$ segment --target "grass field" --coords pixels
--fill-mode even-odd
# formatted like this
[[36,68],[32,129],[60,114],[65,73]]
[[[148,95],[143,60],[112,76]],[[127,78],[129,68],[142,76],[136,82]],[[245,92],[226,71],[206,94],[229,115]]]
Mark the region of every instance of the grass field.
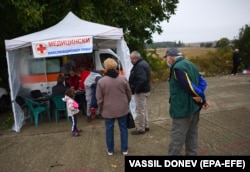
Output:
[[[179,51],[182,52],[182,53],[185,58],[189,58],[194,57],[201,56],[205,55],[208,51],[214,51],[217,49],[215,48],[210,48],[194,47],[186,47],[182,48],[179,48]],[[156,50],[157,54],[161,57],[163,57],[165,55],[167,48],[160,48]]]
[[[179,50],[183,55],[186,59],[188,59],[194,63],[197,67],[200,73],[205,76],[213,76],[229,74],[231,70],[231,53],[229,52],[218,51],[218,49],[216,48],[211,48],[191,47],[182,47],[184,48],[179,48]],[[167,66],[166,65],[164,60],[163,63],[156,63],[155,61],[151,61],[150,65],[154,67],[152,71],[152,77],[154,82],[158,82],[164,80],[168,78],[169,69],[165,67]],[[157,48],[155,53],[163,60],[163,58],[166,52],[167,48]]]

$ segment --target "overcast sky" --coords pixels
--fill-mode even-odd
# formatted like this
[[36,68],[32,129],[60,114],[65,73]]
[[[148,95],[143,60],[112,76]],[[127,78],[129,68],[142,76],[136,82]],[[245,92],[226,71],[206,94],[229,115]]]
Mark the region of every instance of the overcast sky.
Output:
[[161,24],[163,31],[162,35],[154,34],[153,37],[154,42],[171,41],[180,41],[184,43],[188,43],[210,41],[215,41],[220,39],[224,37],[229,39],[233,39],[239,35],[239,30],[247,24],[250,25],[250,0],[180,0],[177,6],[176,15],[171,16],[169,23],[165,22]]

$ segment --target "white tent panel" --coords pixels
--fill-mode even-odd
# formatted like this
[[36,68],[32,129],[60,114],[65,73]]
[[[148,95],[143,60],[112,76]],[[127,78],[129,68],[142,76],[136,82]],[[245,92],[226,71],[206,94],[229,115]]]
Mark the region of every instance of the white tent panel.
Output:
[[10,50],[28,46],[31,46],[31,42],[35,42],[37,41],[54,39],[65,38],[84,36],[93,36],[102,39],[120,40],[123,36],[123,32],[122,28],[118,28],[110,26],[95,23],[83,20],[74,15],[72,12],[69,12],[67,16],[61,21],[57,24],[44,30],[30,34],[19,37],[9,40],[5,40],[6,50],[8,51]]
[[123,32],[122,28],[119,28],[101,24],[99,24],[83,20],[74,15],[72,12],[69,12],[65,18],[55,25],[46,29],[33,33],[18,37],[13,39],[5,40],[6,55],[8,66],[9,81],[10,87],[13,113],[14,117],[15,123],[12,128],[13,131],[19,132],[25,121],[24,113],[17,103],[15,101],[16,96],[21,94],[25,95],[29,94],[28,90],[22,87],[22,83],[19,75],[25,74],[28,66],[27,62],[29,58],[34,58],[31,48],[32,42],[42,41],[65,38],[69,38],[89,36],[93,37],[93,49],[110,49],[108,48],[116,49],[117,54],[120,58],[126,76],[128,79],[130,70],[132,67],[129,56],[129,50],[125,41],[123,37]]

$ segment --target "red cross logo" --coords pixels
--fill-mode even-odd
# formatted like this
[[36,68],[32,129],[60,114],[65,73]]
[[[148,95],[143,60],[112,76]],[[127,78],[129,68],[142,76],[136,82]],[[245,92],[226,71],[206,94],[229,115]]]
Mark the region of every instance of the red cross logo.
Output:
[[38,54],[43,55],[47,52],[47,46],[46,45],[42,43],[41,45],[41,43],[36,45],[36,49]]

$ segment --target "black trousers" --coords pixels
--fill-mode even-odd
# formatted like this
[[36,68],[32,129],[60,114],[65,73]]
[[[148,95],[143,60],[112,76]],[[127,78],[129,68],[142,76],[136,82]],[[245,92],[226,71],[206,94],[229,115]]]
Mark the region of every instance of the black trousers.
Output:
[[87,104],[85,96],[85,92],[80,92],[82,93],[77,93],[75,97],[75,99],[79,104],[82,110],[82,114],[85,115],[86,115],[86,108]]
[[233,64],[233,68],[232,69],[231,74],[236,74],[238,69],[239,64]]

